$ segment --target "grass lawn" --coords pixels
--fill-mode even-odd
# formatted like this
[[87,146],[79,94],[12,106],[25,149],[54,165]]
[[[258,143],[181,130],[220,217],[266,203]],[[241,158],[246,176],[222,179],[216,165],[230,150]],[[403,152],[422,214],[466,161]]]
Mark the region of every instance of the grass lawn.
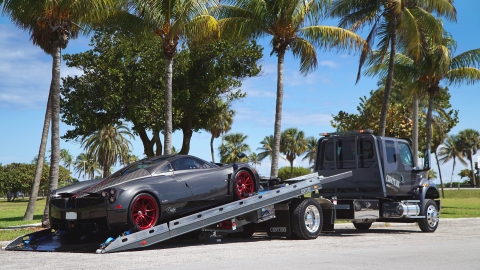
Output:
[[441,218],[461,218],[480,217],[480,190],[445,190],[445,198],[442,199],[442,208],[440,214]]
[[[445,199],[442,199],[442,208],[440,214],[441,218],[465,218],[480,217],[480,190],[445,190]],[[40,223],[42,217],[45,204],[45,198],[40,198],[37,202],[33,221],[22,221],[28,203],[28,199],[17,199],[13,202],[7,202],[3,197],[0,201],[0,229],[4,229],[9,227],[36,223]],[[0,241],[10,241],[21,235],[26,234],[39,229],[40,228],[21,228],[23,229],[7,230],[0,230]]]
[[[28,203],[28,198],[22,199],[16,199],[12,202],[8,202],[2,198],[0,200],[0,229],[4,229],[13,226],[25,225],[39,223],[41,222],[42,217],[45,205],[45,198],[38,199],[36,205],[34,215],[34,219],[30,221],[23,221],[23,217]],[[0,230],[0,241],[9,241],[14,239],[19,236],[33,232],[40,229],[39,227],[35,228],[22,228],[11,230]]]

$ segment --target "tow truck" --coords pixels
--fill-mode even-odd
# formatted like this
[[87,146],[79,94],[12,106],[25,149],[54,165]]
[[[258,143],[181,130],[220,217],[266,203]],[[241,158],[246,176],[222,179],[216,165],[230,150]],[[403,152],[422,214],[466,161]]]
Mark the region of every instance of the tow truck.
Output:
[[282,181],[275,179],[266,180],[262,185],[264,190],[251,197],[206,210],[143,230],[137,231],[127,231],[117,236],[110,236],[102,232],[77,233],[47,229],[18,237],[2,249],[16,251],[54,251],[77,252],[95,252],[99,254],[130,250],[150,246],[161,242],[190,232],[197,231],[212,236],[224,234],[242,237],[250,237],[255,231],[255,225],[262,223],[267,232],[268,236],[284,236],[302,239],[316,239],[322,230],[324,217],[332,218],[334,214],[334,203],[326,198],[309,198],[304,195],[320,190],[322,186],[322,181],[335,181],[352,176],[351,172],[343,172],[338,174],[324,177],[314,173]]

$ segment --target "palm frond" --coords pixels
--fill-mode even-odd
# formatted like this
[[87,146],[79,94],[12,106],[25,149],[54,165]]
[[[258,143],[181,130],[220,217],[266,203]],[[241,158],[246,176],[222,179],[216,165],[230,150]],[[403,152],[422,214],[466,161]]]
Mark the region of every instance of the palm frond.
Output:
[[445,77],[452,85],[459,85],[464,83],[468,85],[473,84],[480,81],[480,69],[475,68],[471,67],[464,67],[462,68],[458,68],[448,71]]
[[300,38],[297,38],[291,43],[293,55],[300,58],[300,72],[305,75],[312,71],[316,69],[317,65],[317,60],[315,48],[311,43],[304,39]]

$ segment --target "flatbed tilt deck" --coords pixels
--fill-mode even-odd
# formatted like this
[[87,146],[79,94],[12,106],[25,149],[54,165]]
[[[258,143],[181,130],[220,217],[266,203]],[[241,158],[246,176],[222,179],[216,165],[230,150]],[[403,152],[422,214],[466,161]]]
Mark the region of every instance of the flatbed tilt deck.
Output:
[[[100,254],[135,249],[149,246],[194,231],[199,231],[212,234],[225,234],[240,237],[248,237],[254,234],[256,226],[264,228],[269,236],[285,237],[294,236],[301,239],[315,239],[322,231],[332,231],[335,214],[335,206],[333,201],[320,198],[306,198],[304,195],[317,191],[322,188],[321,181],[331,182],[352,176],[351,171],[338,174],[326,177],[320,177],[315,173],[282,181],[279,186],[277,180],[264,182],[265,189],[258,194],[248,198],[223,205],[155,226],[149,229],[133,232],[128,231],[115,238],[109,236],[102,232],[89,232],[81,234],[47,229],[19,237],[1,249],[17,251],[34,251],[95,252]],[[324,227],[324,219],[329,221]],[[261,226],[255,225],[262,222]],[[273,182],[274,186],[268,185]]]

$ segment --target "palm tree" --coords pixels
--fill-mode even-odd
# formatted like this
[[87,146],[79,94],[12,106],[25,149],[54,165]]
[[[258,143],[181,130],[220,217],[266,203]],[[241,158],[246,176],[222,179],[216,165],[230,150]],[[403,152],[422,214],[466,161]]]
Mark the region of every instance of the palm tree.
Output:
[[463,83],[472,84],[480,80],[480,48],[464,52],[452,58],[452,53],[456,46],[455,41],[446,32],[444,38],[440,44],[431,44],[424,57],[421,68],[422,72],[421,81],[426,83],[429,97],[426,126],[426,148],[430,149],[432,134],[432,127],[431,127],[435,96],[440,92],[440,84],[443,80],[450,84],[459,85]]
[[253,152],[248,156],[249,161],[253,166],[254,164],[254,166],[256,170],[256,165],[261,165],[261,161],[259,159],[259,155],[258,157],[257,153]]
[[71,155],[67,149],[61,149],[60,152],[60,158],[63,162],[63,165],[66,166],[70,170],[71,165],[75,164],[74,163],[72,155]]
[[452,172],[451,176],[450,187],[452,187],[453,177],[457,158],[463,165],[467,166],[467,162],[463,158],[463,156],[459,137],[454,135],[448,135],[445,139],[442,145],[439,146],[438,152],[439,160],[444,164],[451,160],[453,161]]
[[289,128],[282,132],[281,141],[281,145],[280,149],[281,153],[285,154],[286,158],[290,163],[290,178],[294,177],[293,176],[293,162],[297,156],[299,156],[306,152],[308,142],[303,131],[300,131],[296,128]]
[[436,171],[435,171],[432,169],[430,169],[427,174],[427,179],[435,179],[437,178],[437,174]]
[[309,164],[312,164],[316,157],[316,153],[317,141],[319,140],[312,136],[307,138],[307,145],[305,155],[302,161],[308,159]]
[[319,26],[318,24],[325,15],[330,1],[320,0],[305,1],[301,0],[227,0],[219,7],[219,22],[222,28],[222,35],[240,39],[271,36],[272,54],[276,54],[278,60],[277,69],[277,92],[272,155],[271,177],[276,177],[278,173],[278,165],[280,149],[282,113],[284,88],[284,58],[288,49],[292,50],[293,56],[300,59],[300,71],[304,76],[317,68],[317,58],[315,48],[342,49],[361,48],[365,43],[363,39],[355,33],[341,28],[329,26]]
[[[273,154],[274,143],[274,139],[273,135],[268,135],[270,136],[267,136],[259,143],[263,146],[256,149],[263,151],[259,153],[258,156],[259,160],[261,161],[268,157],[272,160]],[[286,159],[281,155],[278,157],[284,160]]]
[[131,144],[126,137],[133,139],[133,136],[130,131],[126,126],[122,125],[115,126],[111,125],[108,125],[103,127],[100,131],[94,133],[88,136],[83,136],[81,140],[82,145],[87,152],[87,156],[91,157],[100,164],[103,170],[103,176],[109,175],[111,166],[115,165],[119,161],[123,164],[127,162],[130,151]]
[[[77,38],[80,31],[88,32],[91,24],[103,20],[111,12],[110,8],[115,5],[116,1],[112,0],[80,0],[76,1],[64,0],[3,0],[3,13],[10,17],[13,23],[22,29],[30,32],[33,43],[40,46],[47,54],[52,55],[53,60],[52,65],[52,78],[50,88],[49,100],[46,113],[44,127],[51,115],[51,125],[52,129],[51,140],[51,148],[52,152],[50,164],[49,185],[49,191],[56,189],[58,185],[60,154],[60,133],[59,129],[60,115],[60,62],[61,50],[66,48],[69,40]],[[48,216],[49,196],[47,200],[42,221],[44,227],[49,227]],[[40,153],[43,147],[40,145]],[[28,206],[27,211],[32,208]],[[40,143],[44,143],[43,139]]]
[[201,0],[153,0],[149,1],[139,0],[132,0],[128,10],[132,10],[136,16],[141,19],[148,29],[160,37],[162,41],[162,50],[166,63],[165,112],[164,141],[164,154],[170,154],[172,147],[172,84],[173,62],[179,40],[182,39],[192,42],[200,42],[218,38],[219,32],[217,22],[213,16],[208,15],[208,8],[215,5],[217,1]]
[[128,156],[125,164],[128,165],[133,163],[139,160],[139,157],[131,153],[130,152]]
[[460,132],[458,136],[459,136],[460,143],[462,151],[462,154],[470,161],[471,173],[471,177],[473,186],[476,187],[476,182],[474,170],[473,159],[473,155],[477,154],[477,150],[480,149],[480,133],[476,130],[470,129],[466,129],[461,131]]
[[237,154],[242,153],[249,152],[250,150],[249,146],[244,142],[248,136],[241,133],[231,133],[233,134],[228,134],[224,136],[224,142],[219,148],[220,155],[221,157],[220,162],[225,163],[232,163],[237,161],[241,161],[248,162],[248,157],[243,158],[241,159],[237,159]]
[[[49,163],[45,161],[45,155],[50,124],[51,118],[51,112],[50,93],[47,103],[47,106],[45,114],[43,127],[42,132],[41,141],[37,158],[38,162],[36,162],[36,167],[33,184],[31,190],[28,204],[24,215],[23,220],[33,220],[34,212],[38,196],[44,163]],[[51,94],[51,86],[50,88],[50,92]]]
[[378,43],[379,49],[379,57],[376,59],[382,62],[385,57],[389,57],[388,73],[386,77],[385,88],[379,125],[379,136],[385,136],[386,120],[389,105],[388,101],[390,96],[393,80],[395,58],[398,40],[400,46],[406,50],[406,54],[411,56],[417,60],[421,58],[423,48],[422,46],[426,30],[429,36],[435,40],[439,40],[441,36],[441,26],[431,14],[432,11],[440,16],[444,16],[448,19],[456,20],[456,12],[451,0],[424,1],[408,0],[366,0],[362,1],[340,0],[335,0],[330,13],[333,17],[342,17],[339,26],[347,28],[354,31],[360,30],[367,25],[373,25],[366,39],[367,43],[363,49],[360,58],[360,63],[357,78],[357,83],[360,78],[361,70],[369,53],[369,49],[372,45],[376,36],[381,37]]
[[208,126],[207,131],[211,133],[210,147],[212,159],[212,162],[215,162],[214,153],[213,143],[214,139],[219,137],[229,131],[233,122],[233,118],[235,111],[230,109],[228,104],[219,99],[217,105],[218,113],[212,116],[208,119],[207,126]]
[[[92,159],[84,153],[80,153],[76,158],[73,165],[74,165],[74,170],[77,174],[80,179],[83,174],[83,178],[84,182],[87,178],[86,177],[87,171],[87,167],[93,167],[91,166],[92,160]],[[87,166],[87,162],[90,165],[88,166]]]
[[[100,168],[98,164],[93,157],[92,157],[85,153],[80,153],[82,154],[78,155],[74,162],[74,170],[80,178],[83,174],[83,180],[92,179],[94,179],[95,176],[95,172],[102,174],[103,172]],[[103,175],[104,177],[108,176],[108,173],[107,175]]]

